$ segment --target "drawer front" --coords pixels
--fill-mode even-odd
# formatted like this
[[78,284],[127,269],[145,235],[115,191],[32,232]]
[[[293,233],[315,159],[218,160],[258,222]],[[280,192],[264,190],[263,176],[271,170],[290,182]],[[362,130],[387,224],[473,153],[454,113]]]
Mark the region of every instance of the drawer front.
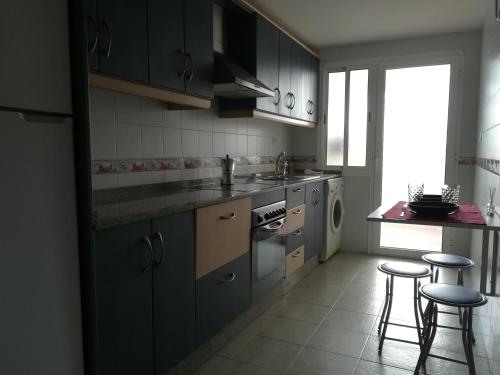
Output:
[[286,256],[286,278],[298,269],[304,264],[304,246],[301,246]]
[[251,215],[251,198],[247,198],[239,200],[198,209],[196,216],[196,277],[197,279],[220,267],[244,254],[250,250],[250,245],[251,225],[250,221]]
[[286,209],[290,209],[303,204],[305,203],[305,185],[301,185],[299,186],[291,187],[286,189]]
[[202,343],[250,306],[251,296],[251,263],[250,252],[217,269],[196,281],[196,314],[197,336],[197,346]]
[[306,210],[305,203],[301,205],[287,210],[286,219],[282,232],[283,234],[287,234],[292,232],[304,226],[305,218],[305,208]]
[[288,254],[292,252],[301,246],[304,245],[305,241],[305,227],[302,227],[298,229],[293,231],[286,236],[286,254]]

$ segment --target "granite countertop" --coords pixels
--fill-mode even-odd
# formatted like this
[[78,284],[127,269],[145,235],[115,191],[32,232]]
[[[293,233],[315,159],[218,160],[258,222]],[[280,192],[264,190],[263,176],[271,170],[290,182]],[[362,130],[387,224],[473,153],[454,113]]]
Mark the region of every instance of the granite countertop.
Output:
[[146,220],[233,200],[247,197],[262,193],[286,188],[310,182],[315,182],[330,179],[338,174],[321,174],[319,178],[304,180],[280,181],[258,179],[254,176],[236,176],[234,185],[221,187],[219,178],[155,184],[149,185],[100,190],[94,192],[94,205],[93,209],[94,221],[94,229],[99,230],[119,225]]

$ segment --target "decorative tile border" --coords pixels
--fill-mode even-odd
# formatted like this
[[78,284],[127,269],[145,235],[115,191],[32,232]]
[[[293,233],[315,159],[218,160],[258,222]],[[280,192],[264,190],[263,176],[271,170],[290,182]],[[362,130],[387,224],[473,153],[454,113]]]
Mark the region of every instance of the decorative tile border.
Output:
[[489,172],[500,176],[500,160],[496,159],[487,158],[467,157],[460,157],[459,161],[459,165],[464,165],[477,166]]
[[[92,161],[92,175],[98,175],[126,173],[189,169],[208,168],[213,168],[220,167],[222,158],[206,157],[208,158],[169,158],[147,159],[132,159],[110,160],[98,160]],[[276,156],[248,156],[246,157],[238,157],[234,158],[237,166],[275,164]],[[290,156],[286,158],[290,162],[312,163],[316,162],[315,156]]]

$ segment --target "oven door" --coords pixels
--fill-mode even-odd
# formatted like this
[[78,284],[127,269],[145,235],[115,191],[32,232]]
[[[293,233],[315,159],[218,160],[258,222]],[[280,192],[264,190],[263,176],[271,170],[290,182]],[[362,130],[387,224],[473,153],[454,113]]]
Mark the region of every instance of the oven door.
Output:
[[254,228],[252,235],[252,269],[253,291],[254,297],[258,294],[266,294],[282,284],[282,281],[285,275],[285,253],[286,249],[285,242],[285,237],[282,233],[282,228],[286,218],[282,218],[260,227]]

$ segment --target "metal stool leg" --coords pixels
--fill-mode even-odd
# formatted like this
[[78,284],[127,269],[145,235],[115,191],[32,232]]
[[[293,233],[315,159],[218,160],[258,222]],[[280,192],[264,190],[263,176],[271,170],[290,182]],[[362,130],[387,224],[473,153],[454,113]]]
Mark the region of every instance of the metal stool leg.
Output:
[[422,334],[420,326],[420,321],[418,305],[418,287],[419,283],[417,279],[415,277],[414,282],[414,298],[413,296],[414,302],[414,312],[417,329],[418,338],[419,344],[421,351],[423,348],[423,343]]
[[[459,285],[463,286],[463,278],[462,269],[460,268],[458,269],[457,280],[457,285]],[[459,315],[459,322],[461,326],[462,324],[462,311],[461,307],[458,307]]]
[[387,275],[386,282],[386,292],[385,301],[383,309],[378,327],[378,334],[380,334],[382,325],[384,320],[385,320],[385,315],[386,313],[389,300],[389,291],[390,293],[389,286],[389,275]]
[[[468,357],[468,361],[469,373],[472,375],[476,375],[475,366],[473,353],[472,346],[473,348],[473,343],[472,339],[473,335],[472,330],[472,319],[473,317],[472,308],[468,308],[466,309],[467,321],[467,337]],[[464,318],[465,320],[465,315]]]
[[393,298],[393,294],[394,276],[391,275],[390,278],[389,297],[388,306],[385,319],[384,318],[384,323],[382,333],[379,344],[378,353],[381,354],[386,334],[391,311],[392,307]]
[[425,341],[424,347],[419,357],[414,373],[415,375],[419,374],[420,368],[423,367],[425,368],[425,364],[435,337],[437,329],[437,306],[434,302],[429,302],[430,307],[428,313],[428,320],[427,318],[428,323],[426,328]]

